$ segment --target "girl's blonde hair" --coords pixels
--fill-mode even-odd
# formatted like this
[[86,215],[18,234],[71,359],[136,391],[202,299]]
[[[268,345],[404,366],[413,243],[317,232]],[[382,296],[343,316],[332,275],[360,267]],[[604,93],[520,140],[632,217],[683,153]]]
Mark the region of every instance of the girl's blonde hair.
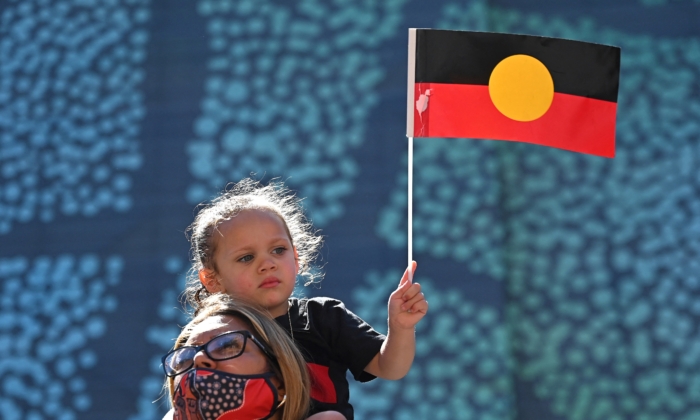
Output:
[[[306,418],[310,402],[310,383],[309,374],[303,357],[288,334],[271,318],[269,313],[248,302],[238,299],[222,293],[216,293],[202,300],[199,313],[184,328],[176,340],[174,348],[179,348],[185,345],[189,339],[194,328],[206,319],[213,316],[231,316],[242,320],[252,327],[251,333],[260,340],[268,344],[279,364],[279,372],[272,363],[267,363],[285,388],[286,401],[280,408],[282,412],[282,420],[298,420]],[[168,378],[166,382],[172,407],[175,389],[173,378]]]
[[298,254],[299,271],[298,275],[305,279],[304,286],[322,278],[322,272],[313,265],[317,257],[323,240],[305,216],[300,199],[281,182],[273,180],[267,185],[263,185],[258,181],[246,178],[228,188],[208,204],[202,205],[193,223],[188,227],[187,232],[191,245],[191,258],[192,266],[188,275],[184,296],[187,303],[197,312],[201,300],[209,295],[199,279],[199,270],[206,269],[217,271],[213,257],[217,244],[215,232],[222,223],[235,217],[242,211],[250,209],[270,211],[278,216],[284,224],[291,242]]

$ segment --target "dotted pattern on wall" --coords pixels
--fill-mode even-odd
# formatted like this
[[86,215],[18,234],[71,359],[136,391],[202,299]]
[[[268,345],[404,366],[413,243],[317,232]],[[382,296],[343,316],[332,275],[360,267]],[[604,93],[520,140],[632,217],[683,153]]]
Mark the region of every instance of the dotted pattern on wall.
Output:
[[[208,198],[226,184],[256,171],[259,177],[281,176],[305,198],[316,227],[366,225],[366,215],[379,217],[375,232],[351,247],[385,262],[405,247],[406,169],[386,180],[372,176],[375,157],[367,144],[398,110],[392,107],[405,92],[396,90],[397,55],[405,53],[405,22],[440,14],[433,27],[541,34],[620,45],[623,50],[618,122],[618,157],[609,160],[531,145],[464,139],[417,139],[415,152],[414,249],[435,273],[421,281],[432,309],[418,328],[417,362],[403,381],[350,382],[357,419],[508,419],[515,418],[700,420],[700,240],[700,145],[700,41],[696,38],[672,39],[624,33],[599,26],[594,20],[554,20],[552,2],[535,2],[527,7],[548,11],[549,16],[492,8],[485,0],[424,3],[401,0],[204,0],[155,8],[152,22],[150,0],[8,0],[0,3],[0,235],[6,239],[0,274],[0,417],[10,419],[68,419],[101,417],[159,420],[167,409],[160,360],[186,320],[178,301],[187,268],[183,255],[165,260],[162,273],[173,281],[164,291],[161,282],[124,284],[125,266],[137,273],[158,273],[163,262],[144,259],[143,248],[153,245],[154,256],[181,253],[160,234],[185,228],[151,218],[161,210],[191,214],[192,205]],[[148,103],[149,128],[166,129],[174,113],[192,126],[191,141],[174,149],[188,156],[189,170],[173,170],[172,189],[162,190],[161,165],[147,165],[139,138]],[[13,255],[15,241],[25,249],[43,238],[38,222],[54,232],[78,232],[88,217],[108,223],[128,221],[128,231],[111,243],[71,242],[69,255]],[[337,287],[350,308],[380,330],[386,323],[386,300],[402,273],[365,270],[364,280]],[[128,327],[145,353],[131,355],[144,363],[121,367],[134,387],[121,387],[111,405],[98,404],[105,363],[125,341],[107,332]],[[698,4],[700,0],[636,0],[613,6],[599,0],[600,9],[584,6],[585,12],[607,17],[629,7],[630,19]],[[158,95],[144,99],[144,92],[181,90],[183,79],[202,86],[199,115],[186,106],[174,112]],[[173,61],[151,60],[148,65],[167,77],[155,83],[145,79],[144,67],[151,28]],[[137,290],[154,319],[135,319],[136,310],[114,313],[118,298]],[[364,204],[358,178],[377,183],[370,188],[387,195],[385,207],[375,215],[376,203]],[[210,51],[199,51],[199,42],[169,45],[167,36],[200,36],[203,22]],[[149,179],[138,185],[143,193],[164,192],[163,196],[136,196],[132,184],[137,169]],[[132,249],[116,257],[82,254],[96,248]],[[343,257],[332,266],[339,272],[357,262]],[[145,199],[149,211],[134,211],[134,203]],[[535,406],[541,416],[515,413]],[[172,138],[148,148],[172,147]],[[118,407],[128,393],[133,405]]]
[[161,357],[172,349],[175,340],[181,332],[181,327],[188,323],[189,317],[179,298],[185,287],[188,267],[184,263],[182,259],[173,256],[167,259],[164,264],[164,269],[168,275],[175,277],[175,285],[162,291],[158,311],[158,322],[149,326],[146,330],[146,341],[157,347],[159,351],[150,357],[148,376],[141,378],[139,399],[136,404],[138,411],[135,415],[130,416],[127,420],[154,420],[161,419],[170,408],[169,399],[163,388],[165,377],[162,368]]
[[77,414],[90,408],[91,399],[81,373],[94,367],[97,362],[97,356],[88,343],[104,335],[106,328],[104,312],[113,312],[117,306],[117,300],[107,292],[119,283],[123,264],[121,257],[100,258],[94,255],[73,256],[63,255],[56,257],[41,256],[32,260],[22,257],[0,259],[0,282],[2,286],[0,301],[0,346],[3,350],[3,357],[0,363],[0,387],[3,391],[0,397],[0,410],[4,419],[15,420],[52,418],[57,419],[74,419]]
[[[430,279],[416,276],[415,281],[420,284],[430,303],[430,313],[416,327],[417,340],[416,358],[409,374],[400,381],[377,380],[362,384],[351,380],[351,399],[357,419],[386,420],[431,419],[440,420],[457,419],[504,420],[514,418],[515,395],[511,381],[512,362],[509,353],[509,338],[501,314],[495,308],[470,302],[459,289],[438,289]],[[386,312],[376,310],[386,306],[386,301],[401,277],[401,272],[393,270],[384,274],[374,271],[368,273],[363,283],[352,292],[353,302],[349,307],[358,315],[380,332],[386,333]]]
[[[498,153],[499,147],[495,143],[475,140],[430,138],[414,140],[414,170],[413,245],[415,252],[441,259],[446,258],[467,263],[473,272],[489,274],[492,278],[501,280],[505,274],[502,250],[504,246],[505,234],[502,205],[501,172]],[[403,173],[397,177],[397,188],[390,194],[388,207],[382,208],[375,231],[394,249],[405,249],[407,241],[405,233],[406,226],[407,176]]]
[[190,171],[196,180],[188,191],[188,202],[197,203],[208,199],[227,184],[255,173],[257,177],[282,176],[302,197],[317,227],[343,215],[343,199],[353,191],[353,182],[359,169],[356,161],[350,153],[364,142],[367,119],[378,98],[375,88],[385,75],[376,52],[381,43],[397,31],[400,20],[399,10],[407,0],[370,1],[340,0],[331,2],[303,0],[282,6],[272,1],[223,1],[201,0],[198,4],[199,13],[206,18],[211,53],[201,114],[193,126],[196,137],[189,145]]
[[149,19],[148,0],[76,0],[59,2],[46,0],[9,0],[0,18],[0,234],[10,232],[14,223],[38,220],[49,223],[58,214],[70,216],[93,216],[105,208],[123,212],[130,208],[133,200],[130,193],[133,171],[140,167],[142,159],[138,145],[139,124],[145,112],[140,86],[145,74],[140,67],[145,58],[145,45],[149,37],[143,25]]
[[[477,249],[476,257],[487,260],[494,244],[499,245],[499,231],[479,230],[481,206],[463,211],[455,197],[479,196],[483,191],[466,183],[464,173],[450,171],[454,178],[438,175],[432,167],[441,167],[449,154],[468,156],[462,147],[479,154],[468,161],[473,168],[487,167],[483,162],[496,158],[501,170],[505,227],[504,272],[463,259],[472,272],[488,274],[497,279],[504,273],[509,296],[507,319],[512,330],[518,377],[532,384],[538,397],[547,401],[553,413],[568,419],[688,419],[700,417],[700,380],[688,373],[700,369],[700,304],[700,286],[695,268],[699,256],[700,207],[697,203],[700,187],[697,171],[700,148],[695,144],[700,134],[700,43],[696,40],[675,40],[629,35],[599,27],[589,20],[572,22],[513,11],[490,9],[488,18],[493,31],[536,34],[594,41],[623,47],[616,159],[610,160],[528,145],[497,143],[490,147],[454,142],[418,144],[416,154],[423,159],[415,177],[433,187],[415,189],[418,219],[428,221],[439,216],[422,209],[449,209],[447,220],[462,218],[463,231],[471,233],[446,245],[452,254],[420,249],[438,257],[458,259],[453,251],[464,242]],[[468,7],[446,6],[441,28],[466,29],[484,15],[478,4]],[[431,224],[422,222],[414,227],[415,238],[432,238]],[[437,184],[464,185],[459,195],[440,194]],[[392,231],[382,224],[376,229],[387,239]],[[396,212],[398,199],[384,213]],[[482,179],[491,179],[491,174],[482,169]],[[403,178],[395,191],[406,190]]]

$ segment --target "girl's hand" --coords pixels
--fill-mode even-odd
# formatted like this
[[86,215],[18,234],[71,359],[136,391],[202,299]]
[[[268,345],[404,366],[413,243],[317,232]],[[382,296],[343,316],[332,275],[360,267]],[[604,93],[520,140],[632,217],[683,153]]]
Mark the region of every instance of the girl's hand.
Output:
[[388,306],[389,328],[410,329],[414,329],[416,324],[424,317],[428,310],[428,303],[425,299],[424,295],[421,291],[420,284],[411,282],[412,275],[415,271],[417,264],[413,261],[409,271],[409,267],[405,271],[397,289],[390,295]]

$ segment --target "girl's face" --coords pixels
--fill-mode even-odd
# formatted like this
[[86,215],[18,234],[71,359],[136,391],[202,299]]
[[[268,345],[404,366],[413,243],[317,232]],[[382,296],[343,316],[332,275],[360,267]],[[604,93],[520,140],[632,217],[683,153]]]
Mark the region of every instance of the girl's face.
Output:
[[213,260],[217,271],[206,269],[200,271],[199,276],[206,289],[211,293],[222,292],[252,301],[269,310],[273,317],[284,315],[288,309],[288,299],[293,291],[298,270],[297,254],[292,244],[284,224],[280,217],[270,211],[249,209],[243,211],[233,218],[221,224],[212,234],[216,245]]

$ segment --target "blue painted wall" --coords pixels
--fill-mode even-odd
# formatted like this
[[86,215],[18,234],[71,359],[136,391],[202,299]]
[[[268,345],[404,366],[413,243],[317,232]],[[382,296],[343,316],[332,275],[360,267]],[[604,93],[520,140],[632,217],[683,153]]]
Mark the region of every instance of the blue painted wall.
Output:
[[252,171],[265,179],[280,176],[304,198],[310,216],[326,237],[323,259],[326,277],[320,284],[298,289],[297,294],[336,296],[380,330],[385,330],[386,302],[406,263],[407,143],[405,137],[406,44],[408,27],[479,30],[554,36],[616,45],[622,48],[616,159],[611,160],[529,145],[468,139],[415,139],[414,254],[431,309],[419,327],[416,363],[406,379],[353,385],[352,398],[359,419],[604,420],[700,420],[700,175],[700,0],[504,0],[500,1],[342,0],[8,0],[0,4],[0,412],[3,419],[159,419],[166,410],[158,364],[186,319],[177,302],[188,266],[185,228],[193,219],[195,205]]

